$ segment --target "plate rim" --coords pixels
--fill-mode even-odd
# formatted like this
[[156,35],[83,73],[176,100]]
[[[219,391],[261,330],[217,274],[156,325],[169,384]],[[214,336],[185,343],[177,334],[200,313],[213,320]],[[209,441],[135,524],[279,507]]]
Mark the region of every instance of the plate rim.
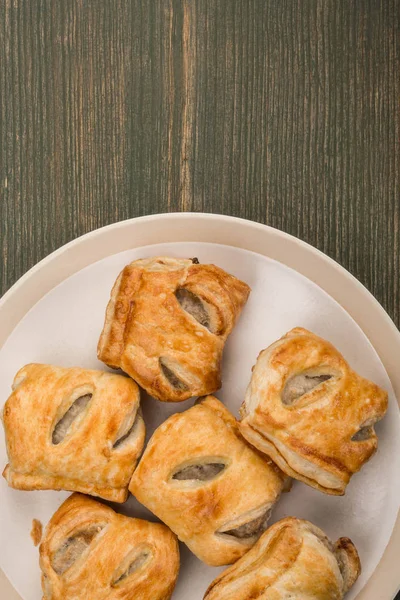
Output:
[[[292,268],[317,284],[337,301],[345,309],[361,328],[377,352],[390,378],[397,401],[400,407],[400,373],[397,372],[394,357],[400,353],[400,333],[391,318],[370,291],[342,266],[333,259],[304,241],[290,234],[267,225],[241,218],[221,214],[194,212],[182,212],[147,215],[115,222],[87,233],[65,244],[44,258],[25,273],[0,299],[0,349],[17,324],[36,303],[53,288],[72,274],[101,259],[131,248],[170,241],[179,241],[208,242],[240,247],[274,259]],[[379,563],[362,590],[357,596],[357,600],[392,600],[399,589],[399,579],[396,569],[397,559],[400,548],[400,511],[391,537]],[[4,592],[9,594],[16,591],[3,574],[0,589],[8,585]],[[153,236],[154,241],[143,241],[145,237]],[[132,245],[132,232],[138,236]],[[113,249],[109,249],[111,240]]]

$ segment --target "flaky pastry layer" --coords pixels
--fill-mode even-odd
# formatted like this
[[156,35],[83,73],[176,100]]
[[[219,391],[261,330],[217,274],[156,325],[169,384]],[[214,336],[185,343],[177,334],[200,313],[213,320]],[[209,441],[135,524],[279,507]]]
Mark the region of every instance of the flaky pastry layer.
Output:
[[281,520],[269,528],[261,537],[252,549],[233,565],[224,571],[212,582],[204,596],[204,600],[250,600],[256,598],[260,600],[285,600],[289,598],[307,600],[341,600],[357,579],[362,570],[356,548],[348,538],[341,538],[333,544],[318,527],[307,521],[290,517]]
[[223,404],[214,397],[209,396],[185,412],[171,416],[154,433],[133,476],[129,488],[133,495],[171,528],[196,556],[209,565],[219,565],[231,563],[247,552],[265,529],[271,509],[277,501],[286,481],[281,471],[270,462],[265,460],[247,444],[240,434],[235,420]]
[[21,369],[15,377],[12,393],[4,406],[3,419],[9,463],[2,474],[12,488],[24,490],[62,489],[81,492],[117,502],[124,502],[128,494],[128,485],[144,444],[145,426],[139,411],[139,389],[135,382],[125,376],[78,368],[64,368],[40,364],[30,364]]
[[163,401],[181,401],[193,396],[202,396],[216,391],[221,386],[220,367],[224,345],[237,320],[250,292],[249,286],[215,265],[199,265],[196,260],[159,257],[134,261],[123,269],[112,290],[106,313],[104,326],[98,345],[98,358],[112,368],[120,368],[128,374],[151,395]]
[[173,533],[164,525],[128,517],[115,513],[111,508],[83,495],[75,493],[64,502],[52,517],[46,528],[40,548],[40,564],[42,575],[43,600],[131,600],[169,600],[174,589],[179,569],[179,553],[177,540]]
[[242,418],[240,426],[241,433],[256,448],[267,455],[288,475],[329,494],[342,495],[351,477],[376,452],[378,440],[372,425],[383,417],[387,409],[388,397],[386,391],[354,372],[342,356],[329,342],[302,328],[295,328],[260,354],[257,360],[241,411]]

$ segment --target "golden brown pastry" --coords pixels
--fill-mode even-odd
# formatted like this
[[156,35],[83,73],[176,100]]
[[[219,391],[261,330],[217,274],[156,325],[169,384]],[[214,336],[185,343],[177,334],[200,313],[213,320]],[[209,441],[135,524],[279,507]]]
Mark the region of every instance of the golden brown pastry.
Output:
[[11,487],[23,490],[63,489],[83,492],[117,502],[124,502],[128,494],[128,484],[144,445],[145,425],[139,412],[139,391],[135,382],[125,376],[78,368],[63,368],[40,364],[29,364],[19,371],[14,380],[12,393],[5,405],[3,416],[9,464],[5,467],[3,475]]
[[334,545],[318,527],[307,521],[290,517],[281,520],[268,529],[246,555],[218,576],[210,585],[203,600],[288,600],[342,600],[347,591],[351,588],[359,576],[361,568],[356,548],[348,538],[340,538]]
[[385,415],[388,399],[387,393],[376,385],[355,373],[337,350],[328,342],[301,328],[295,328],[259,354],[241,411],[242,419],[240,429],[245,438],[255,447],[266,454],[287,474],[329,494],[343,495],[351,476],[361,468],[377,449],[377,437],[372,426]]
[[131,376],[151,395],[163,401],[181,401],[193,396],[205,395],[216,391],[220,386],[220,366],[224,345],[248,297],[250,289],[247,285],[214,265],[199,265],[197,260],[167,258],[162,257],[138,260],[125,267],[115,283],[107,309],[104,327],[98,346],[98,358],[112,368],[120,368]]
[[43,600],[141,600],[167,600],[172,596],[179,570],[179,552],[177,539],[165,525],[119,515],[107,506],[80,494],[73,494],[60,507],[53,516],[46,528],[44,538],[40,546],[40,564],[42,575]]
[[129,487],[132,494],[171,528],[196,556],[210,565],[221,565],[233,562],[245,553],[265,530],[271,509],[281,493],[285,480],[283,474],[271,463],[266,461],[242,439],[238,431],[236,421],[223,404],[213,397],[209,396],[185,412],[171,416],[155,431],[135,472]]

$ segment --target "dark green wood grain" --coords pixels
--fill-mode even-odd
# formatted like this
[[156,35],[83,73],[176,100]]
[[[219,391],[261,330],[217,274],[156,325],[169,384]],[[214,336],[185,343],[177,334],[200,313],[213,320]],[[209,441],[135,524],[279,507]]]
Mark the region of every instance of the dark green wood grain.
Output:
[[344,265],[372,291],[399,326],[400,321],[399,194],[400,1],[394,0],[55,0],[1,0],[0,5],[0,193],[1,293],[32,265],[65,242],[99,226],[138,215],[175,210],[207,211],[241,216],[282,228],[319,248]]

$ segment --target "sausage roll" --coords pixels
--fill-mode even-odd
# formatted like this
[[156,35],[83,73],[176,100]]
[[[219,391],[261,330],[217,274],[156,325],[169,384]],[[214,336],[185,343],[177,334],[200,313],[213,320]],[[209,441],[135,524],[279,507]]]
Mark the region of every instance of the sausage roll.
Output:
[[39,548],[42,577],[43,600],[139,600],[167,600],[171,597],[179,571],[179,552],[176,537],[166,526],[117,514],[111,508],[80,494],[73,494],[60,507],[52,517],[45,531],[44,538]]
[[372,426],[384,416],[387,409],[388,397],[386,391],[355,373],[337,350],[328,342],[301,328],[295,328],[260,354],[256,363],[241,411],[242,419],[240,428],[243,435],[252,445],[267,455],[287,474],[328,494],[343,495],[350,479],[377,450],[377,437]]
[[319,600],[342,600],[347,591],[351,588],[359,576],[361,568],[356,548],[349,538],[340,538],[336,543],[332,543],[319,528],[307,521],[290,517],[281,520],[268,529],[249,552],[233,565],[220,574],[210,585],[205,595],[204,600],[281,600],[296,599]]
[[214,265],[199,265],[197,260],[166,258],[161,257],[138,260],[125,267],[114,285],[106,313],[104,328],[99,341],[98,358],[111,367],[120,368],[132,377],[151,395],[163,401],[181,401],[193,396],[205,395],[216,391],[220,386],[220,366],[224,345],[235,324],[251,290],[247,285]]
[[139,411],[139,388],[130,378],[114,374],[77,368],[63,368],[40,364],[29,364],[20,370],[14,379],[13,392],[5,404],[3,418],[9,464],[5,467],[3,475],[11,487],[22,490],[61,489],[82,492],[117,502],[124,502],[128,494],[128,485],[144,444],[145,426]]
[[267,462],[241,438],[235,420],[221,402],[210,396],[183,413],[172,415],[155,431],[133,476],[129,489],[136,498],[170,527],[198,558],[210,565],[221,565],[231,563],[240,557],[251,547],[266,528],[271,508],[277,500],[285,483],[285,476],[271,462]]

